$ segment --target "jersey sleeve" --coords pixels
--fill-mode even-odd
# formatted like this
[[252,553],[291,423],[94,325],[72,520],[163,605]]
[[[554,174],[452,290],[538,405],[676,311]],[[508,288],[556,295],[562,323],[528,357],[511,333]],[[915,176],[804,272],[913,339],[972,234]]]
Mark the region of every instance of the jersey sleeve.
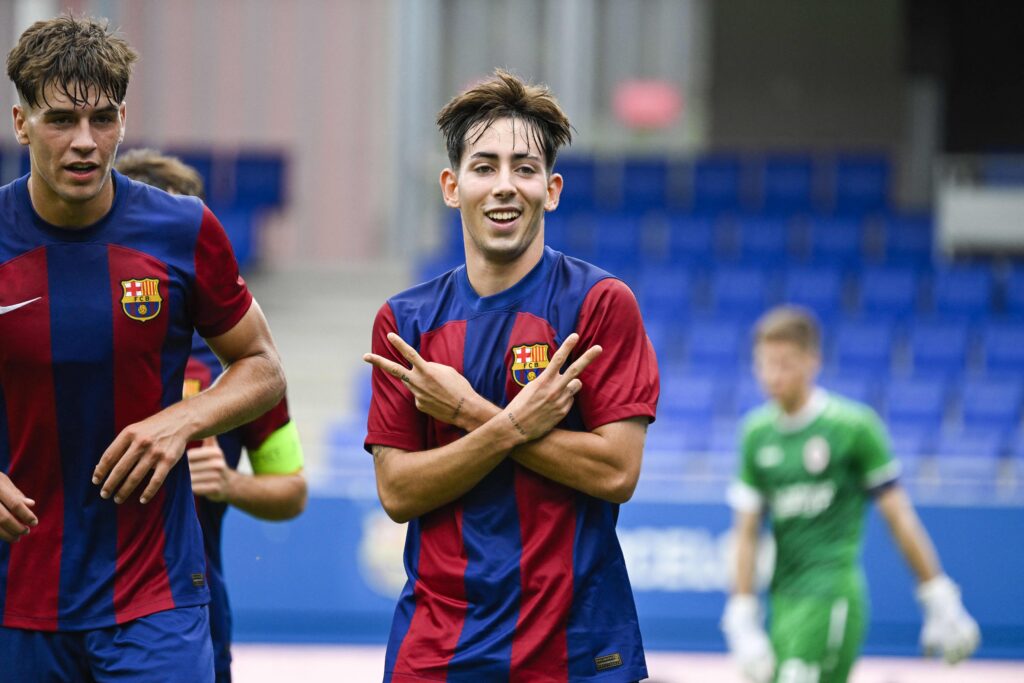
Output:
[[286,398],[282,398],[279,403],[261,416],[239,428],[243,444],[250,453],[258,449],[271,435],[290,421],[290,417]]
[[899,464],[892,456],[887,431],[878,416],[871,409],[865,409],[864,418],[859,426],[855,459],[863,488],[869,492],[877,492],[895,481],[899,474]]
[[[372,371],[372,396],[368,416],[367,435],[363,445],[369,452],[374,444],[410,451],[426,450],[426,416],[416,408],[413,394],[399,379],[375,367]],[[373,325],[371,348],[373,353],[406,366],[407,362],[386,338],[390,332],[398,333],[396,320],[390,304],[385,303],[378,312]]]
[[764,504],[764,496],[759,483],[754,466],[756,447],[754,443],[754,433],[749,420],[743,424],[742,430],[738,472],[736,478],[730,485],[727,491],[727,501],[734,510],[752,512],[760,511]]
[[577,329],[580,339],[573,356],[578,356],[593,345],[600,345],[604,351],[581,373],[582,388],[577,398],[586,429],[591,430],[605,424],[633,417],[644,417],[654,421],[660,388],[657,361],[653,347],[645,331],[638,304],[630,289],[620,280],[607,278],[594,285],[586,295],[579,315]]
[[229,241],[223,227],[208,207],[203,206],[203,213],[194,251],[195,285],[193,294],[194,326],[205,339],[226,333],[236,325],[250,308],[252,301],[252,296],[238,270],[238,266]]

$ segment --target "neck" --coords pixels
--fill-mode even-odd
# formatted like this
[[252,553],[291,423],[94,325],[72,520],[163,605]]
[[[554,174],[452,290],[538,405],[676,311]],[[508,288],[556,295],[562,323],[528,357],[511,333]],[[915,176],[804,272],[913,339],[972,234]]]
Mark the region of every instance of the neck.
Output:
[[100,191],[97,195],[83,202],[71,202],[59,197],[45,182],[38,180],[37,174],[33,173],[29,176],[28,189],[33,208],[42,219],[51,225],[67,229],[77,229],[89,226],[97,222],[111,210],[114,198],[114,186],[110,176],[106,178]]
[[806,406],[810,400],[813,390],[813,386],[806,386],[798,393],[786,400],[777,400],[778,404],[784,413],[791,416],[796,414]]
[[468,279],[475,292],[482,297],[492,296],[513,286],[529,273],[540,261],[544,252],[544,242],[537,238],[524,252],[511,261],[506,263],[493,261],[476,251],[471,253],[467,250],[466,266]]

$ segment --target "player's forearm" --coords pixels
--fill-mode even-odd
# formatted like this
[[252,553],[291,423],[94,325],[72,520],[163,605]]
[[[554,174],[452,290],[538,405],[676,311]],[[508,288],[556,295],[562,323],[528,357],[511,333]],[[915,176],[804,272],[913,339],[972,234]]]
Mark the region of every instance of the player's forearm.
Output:
[[737,512],[735,522],[736,564],[734,593],[741,594],[753,594],[755,590],[755,571],[757,546],[760,524],[760,515],[748,512]]
[[241,358],[231,363],[213,386],[197,395],[172,406],[167,410],[181,410],[183,423],[189,426],[188,440],[195,440],[229,431],[258,417],[278,403],[284,395],[286,384],[284,373],[279,359],[274,348],[267,348],[255,354]]
[[555,429],[540,439],[518,446],[510,456],[521,465],[559,483],[600,499],[619,504],[624,503],[632,497],[639,477],[646,417],[643,425],[624,422],[615,425],[636,433],[624,435],[618,430],[607,425],[592,432],[584,432]]
[[507,413],[501,412],[472,433],[442,447],[420,452],[412,452],[380,446],[372,447],[379,499],[386,512],[396,522],[405,522],[434,510],[462,496],[494,469],[523,438],[515,428]]
[[296,517],[304,510],[307,499],[307,485],[302,472],[285,475],[269,474],[251,475],[229,470],[229,474],[225,502],[257,518],[274,521],[286,520]]
[[896,542],[909,567],[919,582],[924,582],[936,577],[942,572],[938,557],[931,540],[903,489],[897,486],[893,486],[879,495],[877,502],[880,511],[885,519]]

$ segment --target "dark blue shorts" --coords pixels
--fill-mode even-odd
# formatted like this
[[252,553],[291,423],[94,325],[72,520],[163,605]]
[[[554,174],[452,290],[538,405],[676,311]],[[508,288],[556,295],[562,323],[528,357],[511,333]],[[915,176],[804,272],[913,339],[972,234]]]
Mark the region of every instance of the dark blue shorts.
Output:
[[76,632],[46,632],[0,627],[0,683],[214,683],[214,668],[207,607],[202,606],[173,609],[148,615],[119,626]]

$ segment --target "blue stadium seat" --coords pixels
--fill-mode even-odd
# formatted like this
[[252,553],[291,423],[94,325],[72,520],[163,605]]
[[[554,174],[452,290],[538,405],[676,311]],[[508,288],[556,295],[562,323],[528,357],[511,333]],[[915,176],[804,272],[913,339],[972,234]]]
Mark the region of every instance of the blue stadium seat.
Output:
[[765,271],[754,268],[732,267],[719,267],[710,274],[709,283],[712,306],[715,311],[722,314],[734,314],[752,318],[760,314],[772,300],[770,288],[771,282]]
[[739,444],[739,433],[740,425],[732,421],[716,421],[712,426],[708,436],[707,451],[713,454],[719,455],[733,462],[732,468],[736,468],[738,464]]
[[712,219],[705,217],[695,217],[674,213],[669,216],[668,222],[669,226],[668,249],[672,262],[682,264],[706,266],[713,258],[715,250],[715,224]]
[[936,431],[931,427],[919,424],[904,424],[891,421],[888,425],[892,453],[903,462],[912,462],[923,456],[931,454],[934,449]]
[[935,450],[935,454],[939,459],[962,457],[995,460],[1004,454],[1005,446],[1005,433],[987,429],[979,429],[965,428],[963,429],[945,430],[940,433]]
[[1017,373],[1019,377],[1024,371],[1024,322],[999,324],[995,323],[990,323],[983,332],[983,342],[984,364],[988,374],[1001,373]]
[[546,245],[558,251],[565,253],[569,253],[570,248],[569,239],[569,227],[571,212],[562,210],[555,210],[557,211],[545,214],[544,236]]
[[691,306],[691,274],[687,268],[680,266],[649,266],[642,269],[638,277],[637,295],[645,321],[652,320],[678,320]]
[[878,403],[877,389],[875,385],[875,377],[867,373],[846,374],[833,372],[825,372],[819,378],[819,384],[824,388],[829,391],[851,400],[866,404],[874,408]]
[[710,423],[717,411],[720,392],[720,383],[714,376],[701,374],[693,375],[678,374],[674,376],[663,376],[662,381],[661,394],[658,407],[659,418],[663,417],[671,421],[681,421]]
[[286,180],[287,166],[284,154],[279,152],[242,151],[234,159],[234,205],[241,208],[262,208],[283,206],[286,201]]
[[711,155],[698,158],[694,163],[692,174],[691,206],[693,211],[704,214],[717,214],[724,211],[737,211],[741,208],[742,200],[741,184],[742,167],[739,155]]
[[844,217],[832,218],[816,217],[810,223],[810,262],[817,266],[827,266],[845,269],[855,269],[860,267],[864,260],[865,242],[863,222],[858,218]]
[[621,190],[621,211],[633,213],[641,213],[654,209],[663,209],[671,205],[669,190],[670,168],[668,160],[664,157],[650,157],[646,158],[625,158],[621,166],[621,177],[619,185]]
[[868,213],[883,211],[889,206],[890,163],[885,155],[855,154],[843,154],[835,160],[832,194],[832,204],[837,214],[861,215]]
[[600,195],[598,162],[591,156],[558,155],[554,170],[563,176],[564,182],[559,204],[559,210],[569,212],[580,210],[592,210],[600,206],[599,195]]
[[930,215],[891,215],[886,218],[884,233],[885,237],[884,260],[886,264],[896,267],[924,268],[931,263],[933,256],[933,223]]
[[233,196],[228,178],[229,170],[224,164],[223,157],[217,159],[211,150],[191,149],[171,149],[167,153],[177,157],[183,162],[196,170],[203,180],[207,203],[212,203],[228,205],[233,202]]
[[1006,312],[1019,317],[1024,316],[1024,265],[1019,264],[1011,272],[1006,283],[1004,302]]
[[745,265],[763,267],[781,267],[793,259],[790,249],[788,223],[781,218],[743,216],[736,222],[740,262]]
[[841,311],[843,303],[843,277],[840,271],[834,268],[812,267],[791,267],[783,273],[782,302],[803,306],[813,311],[823,320],[830,318]]
[[883,399],[887,420],[907,425],[920,425],[937,430],[943,422],[947,408],[949,392],[947,382],[939,378],[892,378],[883,384]]
[[813,159],[808,155],[768,155],[764,161],[760,184],[761,210],[764,214],[788,216],[811,211],[814,201],[814,186]]
[[961,316],[977,319],[988,316],[993,310],[994,279],[992,271],[989,267],[953,267],[936,270],[933,280],[933,301],[934,309],[938,315]]
[[834,336],[835,341],[832,359],[833,366],[842,373],[847,374],[858,372],[889,373],[892,366],[892,351],[894,343],[894,325],[883,320],[875,321],[844,321],[837,324]]
[[963,373],[966,369],[971,355],[969,326],[965,320],[915,320],[910,328],[909,337],[909,348],[912,367],[915,375],[937,374],[949,377]]
[[746,373],[740,377],[734,388],[733,401],[734,412],[738,416],[742,416],[769,400],[764,394],[755,378],[748,373]]
[[861,271],[859,286],[860,309],[866,314],[893,318],[906,317],[913,313],[918,306],[920,285],[918,271],[908,268],[866,267]]
[[622,213],[598,212],[590,221],[593,232],[591,239],[592,251],[590,257],[595,264],[617,274],[626,269],[635,268],[640,263],[641,241],[641,222],[638,216]]
[[699,372],[734,372],[745,365],[749,352],[746,326],[736,319],[694,319],[688,327],[687,355],[690,367]]
[[654,347],[663,375],[667,370],[666,365],[686,360],[686,340],[687,326],[678,318],[667,319],[660,316],[653,316],[648,319],[645,315],[644,323],[646,332]]
[[970,378],[964,381],[961,397],[961,410],[963,423],[966,428],[1006,432],[1020,426],[1022,404],[1024,404],[1024,378],[1018,375]]

